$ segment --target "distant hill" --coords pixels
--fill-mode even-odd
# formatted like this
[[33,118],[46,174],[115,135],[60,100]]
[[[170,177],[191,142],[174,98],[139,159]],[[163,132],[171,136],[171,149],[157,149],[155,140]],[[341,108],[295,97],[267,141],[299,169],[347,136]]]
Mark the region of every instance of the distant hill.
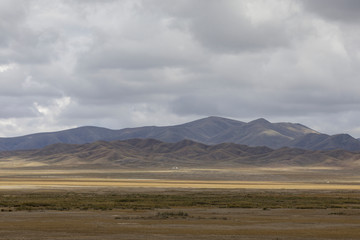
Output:
[[267,147],[252,147],[231,143],[225,143],[214,145],[208,145],[188,140],[184,140],[174,143],[167,143],[152,139],[131,139],[122,141],[119,140],[110,142],[102,141],[91,143],[78,145],[70,144],[55,144],[36,150],[0,152],[0,161],[3,167],[8,163],[12,166],[17,163],[21,167],[37,167],[66,168],[70,167],[85,168],[99,167],[106,168],[157,168],[190,167],[215,167],[219,168],[223,167],[258,166],[332,166],[348,167],[358,166],[360,162],[360,153],[355,153],[342,150],[322,151],[314,151],[301,149],[285,148],[274,150]]
[[298,148],[313,150],[328,150],[341,149],[351,151],[360,151],[360,141],[354,138],[347,134],[339,134],[330,136],[325,134],[307,134],[307,135],[297,138],[292,141],[288,143],[288,146]]
[[110,138],[114,138],[118,136],[117,131],[112,130],[104,128],[96,127],[81,127],[72,129],[56,132],[42,133],[38,133],[19,137],[7,138],[0,138],[0,151],[9,150],[15,150],[38,149],[52,144],[59,143],[80,144],[94,142],[103,139]]
[[322,134],[303,125],[291,123],[273,123],[261,118],[247,123],[230,119],[218,117],[210,117],[179,125],[158,127],[154,126],[150,126],[134,128],[127,128],[119,130],[113,130],[97,127],[83,127],[56,132],[42,133],[38,133],[25,136],[9,138],[0,138],[0,151],[17,150],[38,149],[56,143],[79,144],[90,143],[101,140],[108,141],[140,138],[144,139],[149,138],[171,143],[187,139],[201,143],[211,145],[222,143],[234,143],[252,146],[266,146],[270,148],[277,149],[285,146],[313,150],[321,150],[342,149],[352,151],[360,151],[360,141],[346,134],[333,135],[333,136]]

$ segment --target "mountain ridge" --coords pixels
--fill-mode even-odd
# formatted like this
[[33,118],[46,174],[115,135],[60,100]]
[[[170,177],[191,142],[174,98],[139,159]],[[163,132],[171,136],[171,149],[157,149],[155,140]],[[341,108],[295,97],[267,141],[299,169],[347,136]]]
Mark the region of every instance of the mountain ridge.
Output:
[[349,167],[360,166],[360,153],[349,152],[342,150],[319,151],[300,149],[285,147],[275,150],[267,147],[253,147],[232,143],[223,143],[215,145],[208,145],[188,140],[184,140],[174,143],[168,143],[153,139],[127,139],[129,140],[104,141],[82,144],[71,144],[59,143],[47,146],[41,149],[29,150],[22,150],[7,152],[0,152],[0,162],[3,164],[7,162],[11,165],[18,162],[24,167],[29,166],[59,168],[91,168],[95,167],[108,168],[157,168],[188,167],[214,167],[218,168],[227,167],[256,166],[270,167],[279,166],[314,166]]
[[8,138],[0,138],[0,151],[39,149],[46,146],[57,143],[80,144],[90,143],[101,140],[106,141],[122,140],[138,138],[149,138],[171,143],[178,142],[182,140],[187,139],[205,144],[214,145],[222,143],[234,143],[252,146],[266,146],[270,148],[277,149],[284,147],[288,147],[301,148],[311,150],[323,150],[342,149],[350,151],[360,151],[360,141],[347,134],[328,135],[320,133],[301,124],[284,122],[276,123],[272,123],[263,118],[256,119],[247,123],[245,122],[219,117],[212,116],[182,124],[170,126],[149,126],[133,128],[126,128],[118,130],[113,130],[106,128],[91,126],[86,126],[54,132],[38,133],[23,136]]

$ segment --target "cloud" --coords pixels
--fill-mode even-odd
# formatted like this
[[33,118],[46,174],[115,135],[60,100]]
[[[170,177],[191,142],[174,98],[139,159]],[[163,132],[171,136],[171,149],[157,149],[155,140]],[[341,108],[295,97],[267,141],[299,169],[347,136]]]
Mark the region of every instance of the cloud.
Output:
[[217,115],[246,120],[262,117],[272,120],[301,122],[322,132],[335,133],[345,131],[358,134],[359,100],[360,33],[357,27],[358,17],[355,13],[357,1],[265,1],[261,0],[241,1],[191,1],[143,0],[75,1],[62,0],[56,1],[38,0],[22,1],[0,1],[0,127],[3,135],[10,136],[40,131],[49,131],[84,125],[97,125],[116,129],[126,127],[175,124],[211,115]]
[[360,19],[359,13],[360,7],[360,2],[356,0],[344,0],[340,1],[334,0],[303,0],[304,5],[306,9],[320,16],[331,20],[349,23],[354,23],[358,24]]
[[30,1],[17,0],[13,1],[5,0],[0,2],[0,32],[2,33],[0,37],[0,64],[22,63],[41,64],[47,62],[56,55],[51,46],[56,40],[57,37],[55,32],[50,30],[42,31],[38,29],[32,29],[28,21],[32,16],[30,16],[32,6]]
[[[160,9],[167,14],[172,14],[169,18],[174,28],[178,28],[188,32],[191,36],[210,51],[214,51],[228,53],[237,53],[245,51],[259,51],[270,48],[285,47],[289,44],[291,36],[287,32],[287,27],[282,18],[268,16],[264,17],[258,17],[261,15],[272,15],[271,11],[265,11],[269,4],[263,1],[226,1],[220,4],[216,1],[196,1],[196,2],[182,1],[174,5],[161,1],[153,1],[149,4],[155,5],[160,2]],[[283,18],[288,18],[284,14]]]

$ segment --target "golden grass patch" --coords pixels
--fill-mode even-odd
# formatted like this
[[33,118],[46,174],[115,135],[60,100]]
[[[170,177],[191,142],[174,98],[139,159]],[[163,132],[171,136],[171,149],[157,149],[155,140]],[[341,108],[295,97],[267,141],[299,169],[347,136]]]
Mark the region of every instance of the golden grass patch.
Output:
[[34,177],[30,178],[0,178],[0,188],[7,189],[12,187],[17,188],[31,188],[52,187],[56,188],[63,187],[106,187],[129,188],[181,188],[179,189],[187,188],[194,189],[198,188],[203,189],[250,189],[297,190],[360,190],[360,184],[342,183],[318,183],[296,182],[264,181],[221,181],[185,180],[150,179],[115,179],[93,178],[38,178]]

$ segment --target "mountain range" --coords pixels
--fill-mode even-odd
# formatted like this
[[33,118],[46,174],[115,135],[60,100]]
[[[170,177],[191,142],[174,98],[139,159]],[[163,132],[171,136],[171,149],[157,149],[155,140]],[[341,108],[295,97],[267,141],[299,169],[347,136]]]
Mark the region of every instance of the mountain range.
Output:
[[273,149],[279,149],[285,147],[297,148],[309,150],[331,150],[340,149],[350,151],[360,151],[360,141],[347,134],[328,135],[318,132],[303,125],[295,123],[272,123],[262,118],[247,123],[245,122],[219,117],[210,117],[174,126],[162,126],[164,127],[151,126],[114,130],[98,127],[82,127],[55,132],[39,133],[24,136],[7,138],[0,138],[0,151],[39,149],[49,145],[60,143],[71,144],[79,144],[92,143],[98,141],[109,141],[135,139],[154,139],[168,143],[175,143],[184,140],[189,140],[208,145],[215,145],[223,143],[233,143],[251,146],[264,146]]
[[317,166],[348,167],[352,168],[360,165],[360,153],[350,152],[342,150],[317,151],[289,148],[285,147],[280,149],[274,150],[267,147],[252,147],[231,143],[225,143],[213,145],[207,145],[189,140],[184,140],[174,143],[167,143],[152,139],[131,139],[120,141],[98,141],[93,143],[83,144],[65,144],[61,143],[48,146],[41,149],[16,151],[6,151],[0,152],[0,163],[5,167],[12,167],[73,168],[144,168],[171,168],[194,167],[229,168],[245,166]]

